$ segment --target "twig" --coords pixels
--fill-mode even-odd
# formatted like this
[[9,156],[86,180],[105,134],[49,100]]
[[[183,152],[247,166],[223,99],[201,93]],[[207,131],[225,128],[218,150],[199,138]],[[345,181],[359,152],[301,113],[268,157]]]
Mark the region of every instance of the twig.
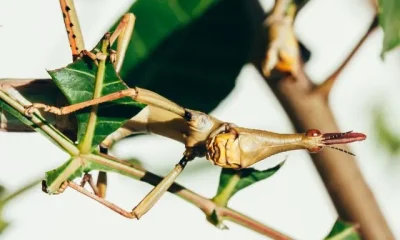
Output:
[[371,34],[376,28],[378,24],[378,20],[377,17],[375,17],[369,28],[364,35],[342,63],[325,81],[315,88],[314,92],[317,92],[323,96],[327,99],[332,88],[336,80],[340,74],[354,56],[355,54],[365,42]]
[[[248,228],[265,236],[279,240],[287,240],[292,238],[253,219],[234,210],[217,204],[211,200],[203,197],[179,184],[173,183],[168,191],[178,196],[201,209],[208,217],[215,211],[227,220],[234,222],[244,227]],[[150,184],[156,186],[163,178],[142,168],[135,167],[126,162],[117,159],[108,155],[102,154],[98,155],[86,155],[87,160],[106,166],[110,160],[121,163],[119,166],[113,165],[113,171],[117,171],[127,176]]]
[[218,215],[224,217],[224,219],[234,222],[248,228],[260,233],[266,236],[268,236],[274,239],[293,239],[289,237],[270,228],[266,228],[263,224],[252,219],[247,216],[244,215],[229,208],[223,207],[218,207],[217,206],[216,211]]
[[12,193],[5,197],[4,199],[0,200],[0,207],[4,206],[5,204],[19,196],[23,193],[24,193],[28,190],[29,190],[33,187],[39,184],[42,180],[43,179],[37,179],[29,183]]

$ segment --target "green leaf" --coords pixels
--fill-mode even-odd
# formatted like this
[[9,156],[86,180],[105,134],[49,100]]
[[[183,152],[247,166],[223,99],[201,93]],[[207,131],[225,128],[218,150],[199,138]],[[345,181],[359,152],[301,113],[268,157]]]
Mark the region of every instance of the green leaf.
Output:
[[208,112],[215,108],[234,88],[236,79],[242,68],[249,60],[254,41],[255,33],[261,25],[265,14],[257,1],[239,0],[222,1],[200,0],[168,0],[164,1],[152,0],[137,0],[129,11],[136,15],[135,29],[126,56],[121,72],[121,76],[128,85],[141,87],[154,91],[179,104],[192,109]]
[[221,172],[218,190],[216,195],[213,199],[213,201],[222,206],[226,206],[230,198],[239,191],[255,183],[265,179],[271,176],[277,172],[282,166],[284,163],[284,162],[272,168],[261,171],[253,168],[247,168],[240,170],[227,169],[227,168],[221,170]]
[[[198,17],[219,0],[166,0],[162,1],[156,0],[137,0],[128,11],[135,14],[137,20],[136,21],[133,36],[134,36],[127,52],[127,55],[131,56],[130,64],[125,63],[121,73],[130,68],[128,65],[133,64],[135,65],[146,58],[175,30],[184,27]],[[111,30],[112,32],[118,24],[118,21]],[[153,14],[148,14],[150,12]]]
[[326,240],[361,240],[361,238],[357,230],[357,226],[353,224],[342,222],[344,221],[337,220],[334,225],[332,229],[328,235],[325,239]]
[[[73,104],[90,100],[92,99],[94,90],[97,67],[91,59],[83,58],[63,68],[54,70],[48,72],[56,84],[66,96],[70,104]],[[92,149],[99,144],[110,134],[119,128],[129,119],[136,115],[145,105],[134,101],[129,97],[125,97],[120,99],[105,103],[99,105],[97,115],[95,131],[92,143]],[[129,88],[121,81],[112,64],[107,60],[105,70],[105,75],[101,94],[102,96]],[[89,107],[76,112],[78,124],[78,143],[82,140],[87,128],[90,112],[92,108]]]
[[381,55],[383,59],[385,53],[397,47],[400,43],[400,1],[396,0],[379,0],[378,2],[379,6],[378,11],[378,15],[379,23],[382,28],[384,32],[383,46]]

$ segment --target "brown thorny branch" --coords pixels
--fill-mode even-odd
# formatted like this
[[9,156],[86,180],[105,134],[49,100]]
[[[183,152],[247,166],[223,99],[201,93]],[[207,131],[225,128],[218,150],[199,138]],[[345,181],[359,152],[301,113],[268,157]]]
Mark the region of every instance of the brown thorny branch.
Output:
[[[315,86],[305,72],[300,55],[297,41],[290,41],[291,35],[295,40],[293,28],[293,21],[287,21],[288,25],[283,23],[284,18],[294,19],[294,13],[291,17],[289,9],[280,16],[274,16],[275,23],[267,20],[261,31],[257,31],[255,47],[252,57],[252,63],[265,78],[265,80],[281,103],[297,131],[301,132],[312,127],[327,131],[339,132],[339,128],[329,106],[328,95],[338,77],[343,70],[377,25],[376,15],[368,30],[341,65],[320,86]],[[354,157],[350,155],[343,155],[338,152],[331,152],[324,151],[310,155],[327,189],[341,219],[356,223],[360,226],[360,232],[363,239],[394,239],[373,195],[361,173]],[[271,58],[266,58],[272,47],[281,46],[272,60],[277,60],[275,71],[269,75],[265,69]],[[284,1],[277,0],[277,4]],[[287,38],[280,39],[281,35]],[[268,46],[264,43],[270,42]],[[288,65],[293,67],[287,69]],[[289,5],[291,1],[286,1]],[[271,27],[275,27],[272,32]],[[279,41],[274,44],[274,40]]]

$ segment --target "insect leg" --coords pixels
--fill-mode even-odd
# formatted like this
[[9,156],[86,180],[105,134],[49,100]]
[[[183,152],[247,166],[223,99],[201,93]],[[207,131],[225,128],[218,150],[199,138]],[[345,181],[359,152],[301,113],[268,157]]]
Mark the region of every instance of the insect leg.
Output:
[[114,45],[113,44],[118,37],[117,48],[115,55],[111,54],[112,62],[114,62],[114,66],[117,72],[119,72],[122,66],[125,56],[126,51],[133,32],[136,17],[131,13],[126,13],[122,18],[119,24],[116,28],[114,32],[112,34],[110,38],[110,45]]
[[57,115],[63,115],[71,113],[84,108],[98,104],[115,100],[125,97],[130,97],[134,100],[141,103],[154,106],[174,113],[180,116],[185,116],[186,110],[182,107],[158,94],[148,90],[136,87],[132,88],[123,90],[93,99],[83,102],[59,108],[54,106],[50,106],[45,104],[39,103],[34,103],[26,109],[25,113],[28,117],[32,114],[35,109],[42,109],[46,112],[53,113]]
[[136,218],[138,219],[142,216],[154,206],[157,201],[158,201],[174,182],[183,170],[189,160],[185,156],[167,176],[152,189],[134,209],[130,212],[127,211],[97,195],[87,190],[82,186],[77,184],[72,181],[67,182],[68,186],[77,191],[89,197],[121,215],[132,219]]
[[81,186],[71,181],[69,183],[68,181],[68,186],[77,191],[100,203],[105,206],[114,211],[125,217],[130,218],[135,218],[135,215],[108,201],[101,197],[96,195],[97,194],[92,193]]
[[150,191],[136,207],[132,210],[132,214],[138,219],[144,215],[146,213],[153,207],[169,188],[174,182],[176,179],[181,173],[189,160],[185,157],[180,160],[180,161],[168,175]]

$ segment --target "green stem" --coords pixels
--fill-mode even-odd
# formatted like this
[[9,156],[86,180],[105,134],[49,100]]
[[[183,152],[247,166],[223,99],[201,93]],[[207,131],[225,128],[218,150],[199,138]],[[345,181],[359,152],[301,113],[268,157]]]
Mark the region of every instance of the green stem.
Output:
[[[37,113],[33,113],[31,118],[25,117],[39,127],[43,132],[47,134],[47,136],[56,142],[59,146],[70,154],[70,155],[75,156],[79,154],[78,148],[64,135],[56,129],[51,125],[46,122],[46,120]],[[23,115],[25,114],[25,107],[15,100],[8,96],[5,92],[0,89],[0,98],[4,100],[4,101]]]
[[76,177],[80,177],[82,172],[83,171],[78,171],[79,169],[83,169],[84,159],[80,156],[76,156],[78,157],[74,157],[65,163],[65,164],[58,168],[59,170],[60,168],[63,170],[56,172],[57,175],[54,180],[49,180],[49,176],[45,177],[48,185],[47,189],[48,193],[54,193],[58,191],[63,182],[67,181],[68,179],[72,179]]
[[19,189],[16,191],[12,193],[0,201],[0,206],[4,206],[6,204],[10,201],[19,196],[28,190],[37,185],[43,180],[41,179],[37,179]]
[[[190,203],[196,206],[200,209],[208,216],[212,214],[214,210],[224,218],[268,237],[279,240],[293,239],[251,218],[224,206],[220,206],[211,200],[203,197],[196,193],[187,189],[181,185],[174,182],[168,190],[168,191],[180,197]],[[163,178],[141,168],[136,168],[125,162],[104,154],[96,155],[92,154],[82,155],[88,165],[98,170],[110,170],[124,175],[150,184],[154,186],[161,182]]]
[[[98,108],[98,104],[92,106],[85,135],[84,134],[83,140],[78,147],[80,149],[81,153],[86,154],[91,152],[92,145],[96,124]],[[107,58],[99,61],[98,67],[95,80],[95,87],[93,97],[93,99],[101,97],[101,95],[103,84],[105,72],[105,66]],[[101,53],[107,56],[108,52],[109,42],[109,34],[106,34],[103,39],[101,49]]]

